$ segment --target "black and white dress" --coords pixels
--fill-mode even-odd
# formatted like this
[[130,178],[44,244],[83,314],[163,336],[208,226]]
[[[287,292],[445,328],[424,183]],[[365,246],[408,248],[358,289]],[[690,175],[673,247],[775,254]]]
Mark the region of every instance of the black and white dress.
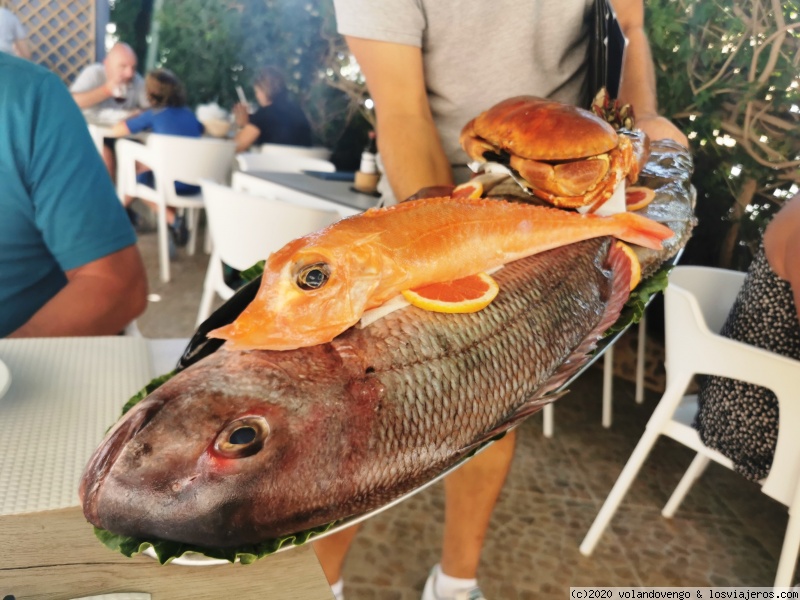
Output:
[[[778,402],[774,394],[766,388],[732,379],[711,376],[701,378],[698,399],[698,411],[694,425],[705,445],[719,451],[733,461],[736,471],[753,480],[760,480],[768,475],[777,439],[778,423]],[[762,245],[751,265],[743,285],[721,332],[726,337],[796,359],[800,359],[800,326],[789,282],[778,278],[768,264]]]

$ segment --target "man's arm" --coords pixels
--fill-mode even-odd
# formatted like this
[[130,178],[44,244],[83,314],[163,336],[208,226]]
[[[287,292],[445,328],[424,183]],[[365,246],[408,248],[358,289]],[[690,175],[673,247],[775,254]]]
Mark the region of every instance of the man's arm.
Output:
[[112,88],[108,82],[95,88],[82,92],[72,92],[72,96],[78,106],[82,109],[91,107],[104,101],[112,97]]
[[27,60],[31,60],[32,54],[29,42],[27,38],[21,38],[13,41],[13,49],[17,56],[23,58]]
[[398,201],[402,201],[424,187],[453,184],[451,168],[442,146],[431,112],[426,93],[421,48],[346,36],[347,43],[364,73],[371,96],[375,104],[377,123],[377,142],[387,178]]
[[141,257],[136,246],[129,246],[112,254],[66,272],[68,281],[67,285],[9,337],[41,337],[101,335],[113,335],[118,333],[145,310],[147,299],[147,279]]
[[107,137],[111,137],[116,138],[121,137],[125,137],[131,134],[131,132],[126,121],[123,120],[115,124],[110,130],[107,134]]
[[649,42],[644,29],[644,6],[642,0],[610,0],[628,42],[619,99],[633,106],[636,126],[642,129],[652,139],[670,138],[689,148],[688,139],[672,122],[658,114],[655,72]]

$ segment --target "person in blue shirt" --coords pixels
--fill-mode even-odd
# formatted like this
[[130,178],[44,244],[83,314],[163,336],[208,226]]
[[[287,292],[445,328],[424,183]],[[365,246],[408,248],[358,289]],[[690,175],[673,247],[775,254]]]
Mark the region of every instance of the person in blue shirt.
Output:
[[[111,132],[112,137],[122,137],[142,132],[149,132],[161,134],[194,137],[201,137],[205,128],[186,105],[185,88],[176,75],[167,69],[157,69],[148,73],[145,79],[145,90],[151,108],[116,125]],[[167,219],[176,245],[184,246],[189,238],[184,219],[176,215],[175,209],[167,207]],[[153,172],[143,165],[138,169],[137,180],[151,187],[155,187]],[[198,186],[175,182],[175,187],[177,195],[195,195],[201,190]],[[132,203],[133,198],[127,197],[122,201],[127,208]]]
[[0,52],[0,172],[0,337],[41,337],[116,334],[146,309],[147,279],[134,232],[89,133],[86,122],[63,82],[52,72],[25,60]]

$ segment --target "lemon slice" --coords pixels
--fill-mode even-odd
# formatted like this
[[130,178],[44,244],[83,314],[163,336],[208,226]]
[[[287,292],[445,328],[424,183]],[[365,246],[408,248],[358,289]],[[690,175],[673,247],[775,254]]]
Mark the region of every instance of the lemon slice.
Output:
[[485,273],[480,273],[463,278],[446,282],[431,284],[410,290],[401,291],[403,296],[411,305],[430,311],[449,313],[467,313],[476,312],[487,306],[496,296],[499,291],[499,286],[492,277]]

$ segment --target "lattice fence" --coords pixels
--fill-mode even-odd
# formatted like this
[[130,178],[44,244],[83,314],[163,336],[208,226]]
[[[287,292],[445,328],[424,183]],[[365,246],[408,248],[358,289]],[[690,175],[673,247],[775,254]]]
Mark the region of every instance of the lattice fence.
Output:
[[96,25],[97,3],[106,0],[18,0],[11,2],[4,2],[20,19],[27,30],[33,53],[33,60],[60,75],[65,82],[71,83],[84,66],[96,61]]

